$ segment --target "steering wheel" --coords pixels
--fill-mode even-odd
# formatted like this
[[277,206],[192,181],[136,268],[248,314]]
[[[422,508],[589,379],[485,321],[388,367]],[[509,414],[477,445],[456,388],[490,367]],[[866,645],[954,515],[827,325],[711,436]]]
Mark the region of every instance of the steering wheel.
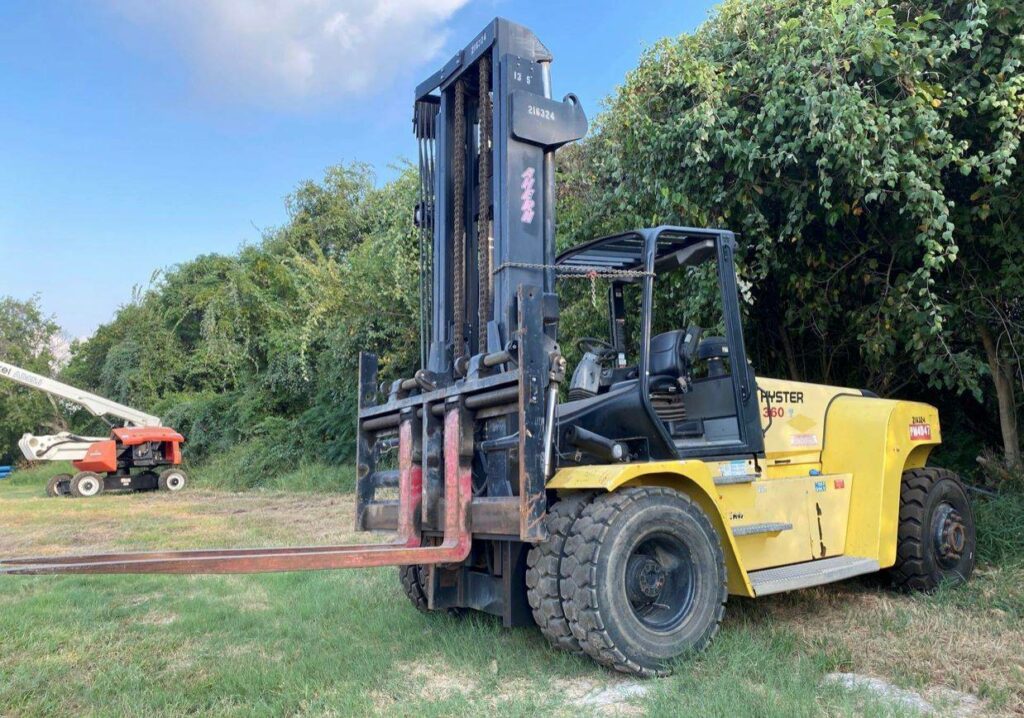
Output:
[[590,337],[584,337],[577,340],[577,346],[581,352],[594,354],[600,361],[614,357],[617,351],[613,345],[606,341],[598,338]]

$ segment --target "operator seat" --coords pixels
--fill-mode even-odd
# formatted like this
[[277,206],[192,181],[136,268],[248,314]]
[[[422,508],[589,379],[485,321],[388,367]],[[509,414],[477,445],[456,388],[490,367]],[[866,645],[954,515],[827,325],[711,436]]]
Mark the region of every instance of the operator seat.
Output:
[[678,380],[687,371],[687,362],[684,356],[684,344],[687,332],[683,330],[674,330],[654,336],[651,341],[650,372],[650,379],[649,390],[653,393],[668,393],[677,392],[681,390]]
[[657,335],[651,339],[650,364],[650,390],[651,394],[664,393],[675,393],[684,391],[680,379],[688,379],[693,360],[700,341],[702,330],[699,326],[691,326],[684,330],[674,330]]
[[657,335],[651,339],[649,390],[651,405],[674,440],[685,437],[697,437],[703,434],[702,421],[688,421],[684,392],[690,387],[690,373],[702,332],[700,327],[692,326],[684,330],[674,330]]

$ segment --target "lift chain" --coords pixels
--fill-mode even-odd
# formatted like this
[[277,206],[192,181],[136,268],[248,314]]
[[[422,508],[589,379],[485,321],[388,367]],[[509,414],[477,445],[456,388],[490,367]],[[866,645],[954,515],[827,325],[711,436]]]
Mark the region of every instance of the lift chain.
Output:
[[594,266],[580,266],[552,265],[540,263],[510,262],[503,262],[496,271],[507,268],[539,269],[543,270],[554,269],[557,277],[572,279],[588,279],[591,283],[591,298],[593,306],[597,307],[597,300],[596,279],[630,279],[649,276],[654,277],[655,273],[642,270],[623,270]]
[[492,107],[490,99],[490,87],[491,65],[489,56],[485,55],[479,59],[478,77],[479,156],[478,171],[478,226],[477,233],[478,255],[478,318],[478,352],[487,352],[487,327],[491,311],[491,248],[490,244],[491,164]]
[[465,249],[466,241],[464,204],[466,176],[465,167],[466,153],[465,100],[465,81],[460,78],[455,85],[453,133],[454,137],[452,154],[453,164],[453,218],[454,236],[453,259],[453,358],[458,359],[462,358],[465,352],[464,332],[465,328]]

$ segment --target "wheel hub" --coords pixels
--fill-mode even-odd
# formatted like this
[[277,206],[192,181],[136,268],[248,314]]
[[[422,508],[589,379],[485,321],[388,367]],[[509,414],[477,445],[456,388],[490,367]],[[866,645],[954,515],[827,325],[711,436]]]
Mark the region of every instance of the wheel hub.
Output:
[[625,567],[625,585],[626,595],[634,615],[648,629],[658,631],[671,631],[682,621],[692,606],[694,586],[689,551],[684,542],[677,536],[658,533],[640,541],[630,554]]
[[638,556],[632,556],[629,561],[628,572],[629,576],[627,580],[631,586],[631,593],[641,602],[645,600],[652,601],[659,596],[666,582],[666,573],[662,566],[655,559]]
[[934,525],[934,547],[939,561],[944,564],[953,564],[961,559],[966,545],[966,531],[962,516],[955,508],[948,504],[942,504],[936,512],[936,519]]
[[652,558],[643,558],[635,557],[639,560],[634,561],[636,574],[637,586],[643,596],[652,599],[657,598],[665,587],[666,574],[663,566]]

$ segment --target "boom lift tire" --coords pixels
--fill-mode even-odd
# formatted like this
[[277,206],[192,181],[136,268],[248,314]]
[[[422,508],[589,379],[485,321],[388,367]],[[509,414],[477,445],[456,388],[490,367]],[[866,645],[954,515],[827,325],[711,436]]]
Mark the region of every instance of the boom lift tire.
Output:
[[71,479],[69,487],[71,495],[78,498],[89,498],[97,496],[103,493],[104,489],[104,478],[93,472],[80,472]]
[[162,491],[176,492],[182,490],[187,485],[187,475],[179,469],[175,468],[171,468],[161,472],[158,479],[158,489]]
[[702,650],[719,630],[728,594],[723,552],[719,536],[702,509],[685,496],[665,487],[624,488],[598,497],[586,507],[573,526],[565,548],[561,574],[562,605],[573,632],[584,651],[599,663],[619,671],[645,677],[668,675],[673,659]]
[[973,571],[976,559],[976,531],[973,513],[965,489],[958,475],[948,470],[935,467],[928,467],[904,472],[901,485],[897,556],[895,564],[889,573],[894,586],[899,589],[933,593],[944,581],[956,586],[965,582]]
[[528,598],[534,619],[542,633],[552,646],[582,656],[584,651],[573,634],[563,610],[560,588],[560,571],[566,542],[575,521],[594,497],[593,492],[580,492],[561,499],[548,509],[546,524],[548,538],[534,546],[527,555],[527,569],[525,578]]
[[72,477],[70,474],[57,474],[52,477],[47,484],[46,491],[47,496],[52,497],[67,496],[69,492],[69,483]]

